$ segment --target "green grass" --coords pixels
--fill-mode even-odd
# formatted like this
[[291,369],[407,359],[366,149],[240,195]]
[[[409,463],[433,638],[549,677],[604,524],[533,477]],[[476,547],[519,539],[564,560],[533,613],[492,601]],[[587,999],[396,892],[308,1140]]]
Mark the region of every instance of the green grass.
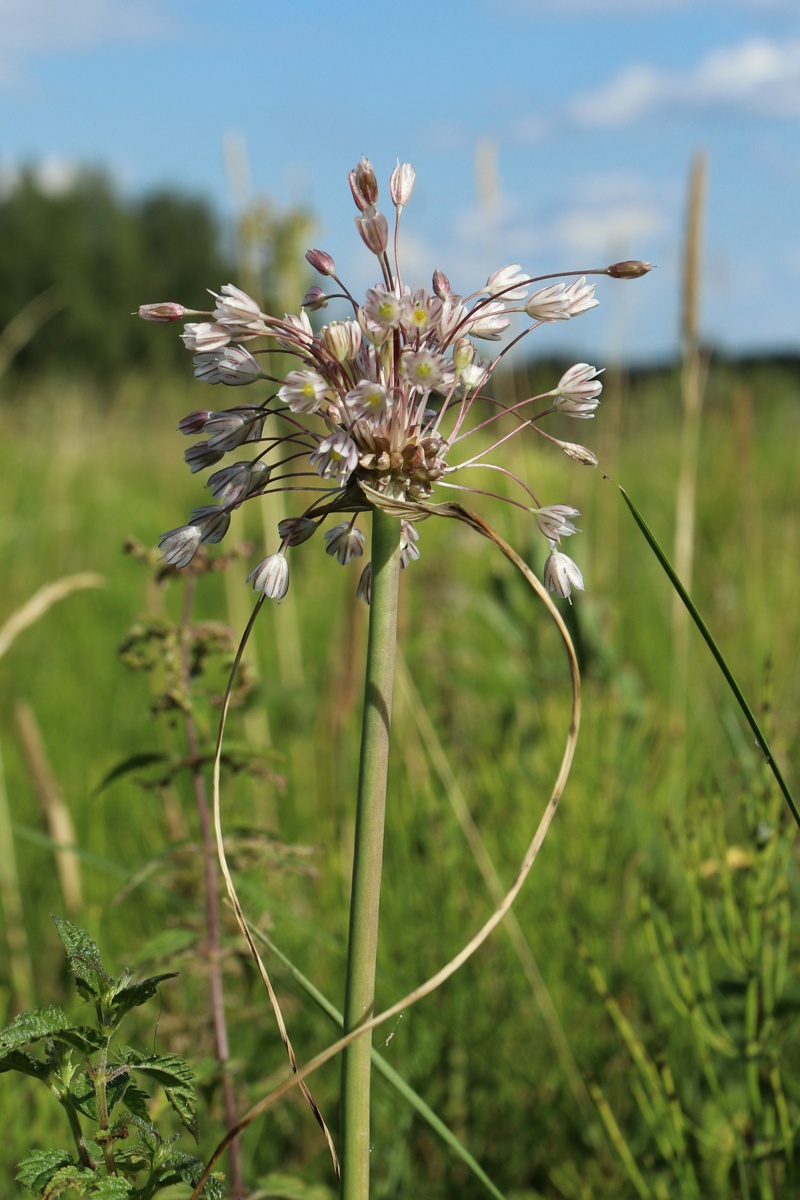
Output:
[[[75,1002],[66,988],[49,913],[64,911],[39,804],[14,724],[17,704],[32,705],[84,856],[85,910],[77,915],[117,971],[164,930],[202,930],[197,855],[168,855],[138,889],[115,901],[124,880],[164,853],[178,832],[197,838],[190,792],[162,797],[125,778],[96,795],[103,776],[130,754],[182,746],[180,728],[150,718],[147,681],[121,664],[116,652],[137,614],[154,605],[177,614],[181,588],[156,592],[142,567],[120,549],[128,535],[150,544],[203,500],[202,482],[184,469],[177,419],[201,402],[197,388],[134,379],[106,404],[69,380],[2,401],[0,446],[2,621],[47,581],[79,571],[99,571],[107,586],[69,596],[22,635],[0,663],[0,736],[37,1002]],[[651,1053],[668,1052],[687,1104],[703,1103],[685,1027],[668,1013],[643,936],[639,899],[647,894],[685,929],[691,904],[679,848],[680,812],[698,813],[703,795],[721,795],[731,844],[746,837],[737,795],[757,781],[757,750],[699,636],[692,630],[683,754],[686,786],[675,786],[676,733],[669,726],[671,592],[612,483],[538,444],[515,444],[515,470],[533,482],[542,503],[573,502],[583,513],[574,551],[588,585],[569,613],[584,663],[584,721],[576,763],[559,816],[515,910],[582,1071],[600,1085],[641,1168],[657,1176],[652,1139],[631,1095],[630,1062],[577,951],[581,940]],[[254,652],[260,683],[248,716],[235,715],[231,736],[269,738],[284,786],[238,779],[224,785],[225,823],[312,852],[278,855],[238,876],[249,913],[314,983],[340,1007],[366,613],[354,601],[358,568],[340,569],[314,540],[293,553],[290,599],[263,614]],[[557,770],[569,709],[564,653],[545,617],[492,546],[453,523],[429,521],[420,526],[422,557],[404,576],[401,638],[410,671],[502,879],[509,886]],[[577,1106],[513,948],[500,931],[458,975],[384,1033],[386,1057],[454,1130],[509,1198],[634,1195],[594,1113],[588,1119]],[[743,380],[726,368],[712,374],[702,442],[693,595],[755,709],[769,702],[768,730],[790,784],[796,786],[800,619],[796,596],[800,527],[800,406],[791,374],[762,367]],[[388,817],[378,1002],[386,1006],[444,964],[493,908],[407,707],[398,701]],[[668,376],[609,381],[600,420],[553,431],[591,444],[609,475],[625,486],[669,554],[681,427],[677,382]],[[487,1194],[391,1090],[376,1084],[373,1163],[376,1200],[417,1195],[436,1200]],[[202,1150],[210,1151],[221,1131],[201,956],[193,949],[170,954],[156,965],[183,972],[144,1013],[141,1038],[190,1057],[209,1080]],[[228,921],[228,1013],[242,1109],[262,1096],[285,1060],[265,999]],[[244,1135],[249,1180],[277,1171],[332,1186],[324,1144],[301,1100],[292,1099]],[[15,1195],[14,1165],[30,1146],[58,1145],[53,1113],[26,1083],[2,1076],[4,1194]],[[332,1039],[333,1030],[278,966],[275,975],[298,1057],[308,1059]],[[227,582],[216,576],[201,582],[196,612],[243,626],[250,606],[241,563]],[[524,513],[482,500],[474,506],[538,568],[542,554]],[[335,1131],[338,1065],[329,1063],[310,1084]],[[0,954],[0,1020],[19,1008]],[[245,532],[255,543],[250,566],[262,556],[263,532],[253,504]],[[800,1091],[793,1040],[787,1034],[788,1092]]]

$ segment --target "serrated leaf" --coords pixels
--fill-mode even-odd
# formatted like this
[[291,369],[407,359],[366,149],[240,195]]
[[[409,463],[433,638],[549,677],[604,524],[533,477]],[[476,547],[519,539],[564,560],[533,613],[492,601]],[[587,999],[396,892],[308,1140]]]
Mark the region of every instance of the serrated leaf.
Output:
[[136,754],[122,761],[108,772],[94,790],[93,795],[98,795],[111,784],[121,778],[140,768],[169,761],[171,756],[163,753],[150,752]]
[[30,1153],[19,1165],[16,1180],[35,1194],[41,1194],[54,1174],[71,1162],[70,1155],[64,1150],[37,1150]]
[[[98,1122],[97,1096],[94,1082],[86,1075],[78,1085],[74,1086],[72,1092],[73,1102],[80,1112],[94,1122]],[[108,1114],[112,1113],[117,1105],[125,1098],[127,1105],[127,1092],[132,1083],[130,1075],[126,1072],[108,1081],[106,1085],[106,1105]]]
[[77,1166],[70,1166],[54,1173],[43,1195],[43,1200],[56,1200],[66,1192],[74,1190],[85,1196],[90,1196],[97,1200],[126,1200],[134,1194],[134,1187],[121,1176],[101,1176],[87,1167]]
[[128,1047],[122,1049],[123,1057],[132,1070],[143,1074],[152,1079],[163,1088],[168,1101],[189,1133],[197,1140],[199,1135],[196,1110],[197,1104],[194,1085],[195,1081],[194,1073],[188,1063],[176,1055],[146,1056]]
[[66,920],[53,916],[57,931],[66,951],[69,964],[75,978],[78,990],[83,997],[98,1003],[107,992],[113,978],[105,971],[96,945],[85,931]]
[[[183,1152],[173,1152],[165,1160],[158,1173],[159,1184],[163,1187],[172,1183],[183,1182],[194,1188],[199,1180],[205,1167],[203,1161],[193,1156],[188,1155]],[[201,1193],[203,1200],[224,1200],[226,1189],[223,1176],[218,1173],[213,1173],[206,1182]]]
[[126,1109],[129,1116],[138,1118],[149,1123],[149,1096],[131,1081],[125,1092],[124,1100]]
[[116,994],[114,998],[114,1009],[118,1020],[133,1008],[143,1004],[157,993],[159,986],[163,981],[177,977],[176,971],[148,978],[139,982],[123,986]]
[[72,1023],[62,1009],[54,1006],[25,1010],[17,1016],[14,1021],[0,1032],[0,1054],[22,1047],[46,1037],[51,1037],[73,1028]]
[[0,1059],[0,1073],[16,1071],[44,1081],[50,1075],[53,1064],[42,1062],[24,1051],[15,1050],[9,1052]]

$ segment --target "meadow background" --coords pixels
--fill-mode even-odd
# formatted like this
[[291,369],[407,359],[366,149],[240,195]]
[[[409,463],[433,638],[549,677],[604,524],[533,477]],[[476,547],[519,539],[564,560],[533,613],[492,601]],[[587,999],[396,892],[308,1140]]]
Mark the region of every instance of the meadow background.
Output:
[[[7,1],[0,78],[5,99],[0,187],[0,629],[50,581],[93,575],[21,630],[0,656],[0,1025],[31,1004],[58,1003],[80,1014],[49,913],[87,928],[111,969],[181,972],[126,1027],[129,1043],[186,1055],[201,1079],[201,1152],[210,1153],[225,1127],[211,1028],[201,837],[191,779],[167,768],[186,755],[186,731],[162,666],[130,668],[142,629],[163,643],[184,610],[186,585],[140,560],[205,494],[183,464],[178,419],[209,401],[172,327],[145,326],[128,315],[142,302],[175,299],[202,307],[204,290],[230,280],[263,296],[268,308],[295,310],[309,282],[302,252],[319,244],[347,264],[354,287],[374,282],[356,257],[345,171],[372,151],[384,182],[396,153],[416,163],[420,180],[406,220],[413,271],[440,266],[467,292],[505,261],[550,271],[640,255],[659,269],[636,283],[600,280],[601,309],[535,337],[494,385],[510,398],[554,385],[564,367],[582,359],[607,367],[599,419],[552,429],[595,450],[602,469],[587,470],[529,443],[513,442],[511,466],[546,496],[582,510],[577,558],[588,586],[565,611],[582,661],[585,707],[577,757],[562,806],[514,916],[451,982],[384,1031],[375,1045],[471,1151],[506,1200],[607,1197],[782,1197],[796,1193],[800,1087],[797,860],[792,820],[704,643],[676,612],[672,590],[617,492],[624,485],[669,555],[691,562],[689,589],[768,733],[790,788],[799,780],[800,337],[797,322],[797,12],[787,3],[567,3],[439,4],[426,27],[391,6],[348,5],[349,24],[314,0],[299,15],[251,2],[232,5],[223,30],[217,5],[96,0],[65,19],[50,0]],[[570,711],[564,650],[544,614],[493,547],[452,523],[427,521],[420,529],[421,560],[404,574],[378,989],[382,1008],[440,967],[494,909],[492,871],[507,888],[552,786]],[[248,658],[248,693],[230,721],[230,747],[261,772],[225,774],[224,814],[238,886],[252,921],[334,1004],[341,1005],[366,614],[355,598],[358,568],[340,569],[313,541],[293,555],[290,594],[261,615]],[[474,1200],[491,1193],[390,1086],[375,1081],[373,1170],[375,1200]],[[322,1137],[297,1096],[247,1130],[241,1151],[252,1197],[329,1200],[336,1194]],[[257,976],[226,913],[223,964],[236,1107],[242,1112],[284,1075],[285,1057]],[[252,606],[245,575],[275,542],[276,503],[242,513],[243,558],[196,581],[191,618],[242,630]],[[1,1075],[0,1192],[16,1197],[15,1166],[29,1148],[64,1144],[67,1124],[50,1096],[33,1082]],[[272,952],[268,958],[300,1061],[313,1057],[335,1030]],[[477,499],[474,505],[540,573],[544,556],[522,513]],[[194,713],[203,746],[212,743],[229,650],[198,679]],[[330,1127],[337,1129],[338,1062],[310,1081]],[[390,85],[364,64],[385,63],[388,44],[408,73]]]

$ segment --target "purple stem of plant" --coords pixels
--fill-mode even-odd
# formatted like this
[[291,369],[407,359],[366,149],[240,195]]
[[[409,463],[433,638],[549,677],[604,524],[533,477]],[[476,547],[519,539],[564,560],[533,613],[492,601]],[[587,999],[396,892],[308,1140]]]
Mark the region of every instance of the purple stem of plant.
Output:
[[[230,1130],[237,1121],[233,1083],[228,1065],[230,1055],[224,1004],[224,991],[220,948],[216,848],[205,781],[201,771],[193,769],[192,779],[199,820],[203,850],[209,976],[216,1057],[219,1063],[226,1125]],[[235,1200],[244,1195],[238,1139],[230,1144],[230,1195]],[[190,711],[184,714],[184,726],[188,752],[192,761],[196,762],[200,753],[196,727]],[[189,626],[195,581],[188,579],[186,586],[181,624],[184,629]],[[188,650],[185,644],[182,649],[182,667],[185,687],[188,693],[190,681]]]

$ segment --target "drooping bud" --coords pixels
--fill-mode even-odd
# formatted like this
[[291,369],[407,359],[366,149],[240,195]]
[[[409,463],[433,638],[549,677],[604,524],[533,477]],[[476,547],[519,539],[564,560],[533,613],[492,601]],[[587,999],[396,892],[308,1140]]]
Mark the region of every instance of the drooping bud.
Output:
[[467,337],[462,337],[456,341],[453,347],[453,362],[456,370],[459,374],[472,363],[475,353],[475,348],[473,342]]
[[309,249],[305,255],[306,259],[317,272],[324,276],[334,275],[335,271],[335,263],[331,255],[324,251],[317,249]]
[[316,531],[318,523],[306,516],[285,518],[278,522],[278,533],[284,543],[288,546],[296,546],[310,538]]
[[363,158],[357,166],[348,176],[352,194],[357,207],[364,213],[368,207],[376,205],[378,197],[378,186],[376,176],[370,160]]
[[626,260],[611,265],[607,269],[605,273],[614,278],[621,279],[632,279],[641,277],[653,269],[651,263],[639,260]]
[[401,208],[407,204],[412,195],[416,174],[414,167],[409,163],[402,163],[398,161],[397,165],[392,172],[390,180],[390,192],[392,200],[396,207]]
[[302,308],[314,311],[327,307],[328,301],[328,297],[321,287],[314,285],[308,289],[301,304]]
[[280,601],[286,595],[289,585],[289,570],[288,563],[284,555],[279,553],[268,556],[248,575],[247,580],[252,582],[254,591],[262,593],[268,598]]

